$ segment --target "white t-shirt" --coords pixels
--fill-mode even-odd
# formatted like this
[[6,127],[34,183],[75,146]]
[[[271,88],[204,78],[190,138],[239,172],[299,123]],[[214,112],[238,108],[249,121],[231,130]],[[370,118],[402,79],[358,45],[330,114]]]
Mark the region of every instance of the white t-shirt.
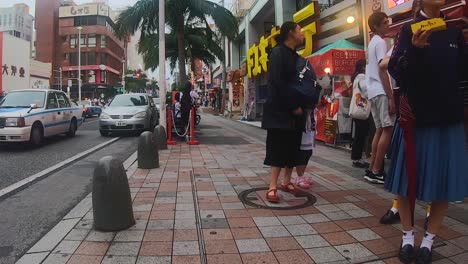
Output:
[[366,78],[364,74],[358,74],[355,79],[353,85],[353,89],[358,91],[360,93],[362,97],[368,98],[368,94],[366,82]]
[[379,73],[380,69],[379,62],[386,57],[387,49],[386,42],[378,35],[374,35],[371,40],[368,47],[368,63],[366,69],[366,82],[367,86],[368,98],[371,99],[379,95],[386,95]]

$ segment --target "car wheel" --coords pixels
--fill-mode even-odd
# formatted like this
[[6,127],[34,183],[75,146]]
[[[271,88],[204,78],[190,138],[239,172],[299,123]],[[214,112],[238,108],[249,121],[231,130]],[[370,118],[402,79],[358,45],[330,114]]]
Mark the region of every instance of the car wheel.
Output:
[[67,132],[67,136],[70,137],[70,138],[75,137],[77,129],[77,123],[76,119],[72,119],[71,123],[70,124],[69,131]]
[[101,135],[102,136],[107,137],[109,134],[109,132],[101,130],[99,130]]
[[31,131],[30,140],[30,144],[35,147],[38,147],[42,145],[43,141],[43,130],[42,128],[38,123],[34,124]]

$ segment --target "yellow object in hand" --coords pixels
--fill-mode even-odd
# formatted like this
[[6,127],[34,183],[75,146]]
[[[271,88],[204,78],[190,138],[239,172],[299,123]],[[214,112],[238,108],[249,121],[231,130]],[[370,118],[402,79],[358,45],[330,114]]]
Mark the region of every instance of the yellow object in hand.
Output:
[[413,34],[417,32],[418,29],[421,29],[421,31],[425,31],[431,29],[433,30],[431,31],[437,31],[444,30],[448,27],[447,26],[445,22],[442,18],[432,18],[434,19],[430,19],[419,22],[411,25],[411,27]]

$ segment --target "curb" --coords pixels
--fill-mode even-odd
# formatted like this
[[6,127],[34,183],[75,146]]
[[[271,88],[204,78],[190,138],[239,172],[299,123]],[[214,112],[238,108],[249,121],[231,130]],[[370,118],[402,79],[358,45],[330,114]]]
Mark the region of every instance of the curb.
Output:
[[[14,263],[18,264],[40,264],[51,252],[67,235],[75,226],[88,212],[92,206],[92,193],[90,193],[82,200],[47,233],[27,251],[27,253]],[[130,174],[128,172],[136,169],[131,166],[136,163],[137,156],[137,152],[134,152],[123,164],[124,168],[127,172],[127,178]]]
[[63,161],[44,170],[26,178],[9,186],[5,188],[0,190],[0,200],[4,199],[15,193],[24,189],[34,183],[67,166],[71,163],[79,160],[94,152],[95,152],[115,142],[121,138],[117,137],[103,143],[76,155]]

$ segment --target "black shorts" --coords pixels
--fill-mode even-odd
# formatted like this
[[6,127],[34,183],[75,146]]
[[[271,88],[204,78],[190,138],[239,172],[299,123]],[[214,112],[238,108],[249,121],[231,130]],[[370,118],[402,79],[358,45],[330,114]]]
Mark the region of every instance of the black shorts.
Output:
[[266,152],[266,156],[264,164],[270,166],[284,168],[292,168],[298,165],[297,162],[297,153],[300,147],[302,135],[302,130],[272,129],[267,129]]
[[296,158],[297,164],[298,166],[302,165],[306,166],[311,157],[313,153],[313,150],[298,150],[297,153]]

